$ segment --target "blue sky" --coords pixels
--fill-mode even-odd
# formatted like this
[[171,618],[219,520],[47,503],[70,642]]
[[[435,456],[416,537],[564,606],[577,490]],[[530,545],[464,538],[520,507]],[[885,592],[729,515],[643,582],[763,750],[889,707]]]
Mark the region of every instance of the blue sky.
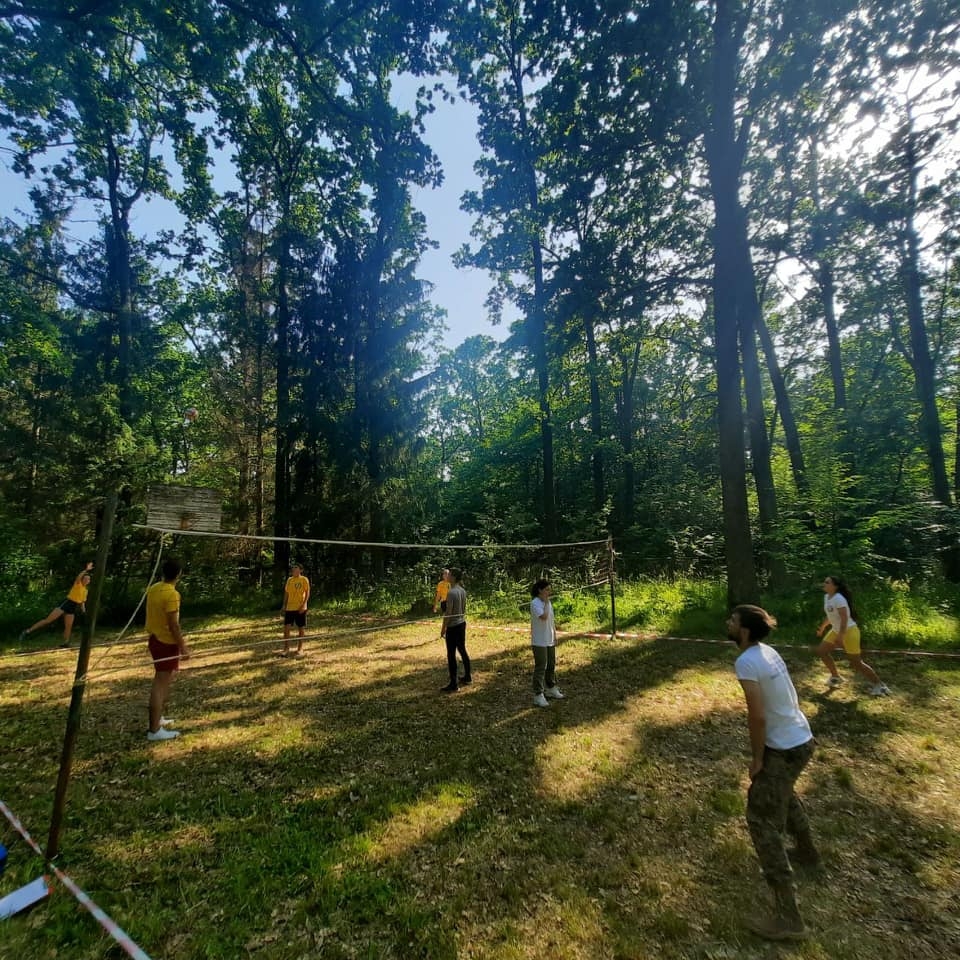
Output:
[[[451,262],[452,254],[470,239],[471,217],[459,209],[460,198],[465,191],[480,186],[472,166],[478,157],[476,109],[470,104],[459,100],[452,104],[434,97],[435,111],[425,118],[426,131],[425,138],[440,160],[444,173],[443,186],[434,190],[415,190],[413,201],[427,218],[428,235],[440,244],[437,249],[428,251],[421,264],[420,276],[434,284],[431,300],[447,310],[447,331],[444,341],[447,346],[459,344],[470,335],[485,334],[502,340],[508,332],[504,325],[493,327],[487,318],[484,302],[492,282],[485,272],[474,269],[456,269]],[[394,85],[401,91],[405,85],[412,91],[423,81],[415,79],[408,81],[400,80]]]

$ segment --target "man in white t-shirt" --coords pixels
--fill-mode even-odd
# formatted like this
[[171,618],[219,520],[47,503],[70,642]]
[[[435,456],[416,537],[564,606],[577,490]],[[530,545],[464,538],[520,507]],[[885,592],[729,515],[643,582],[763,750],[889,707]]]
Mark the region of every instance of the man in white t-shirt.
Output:
[[813,755],[814,743],[809,723],[800,708],[796,691],[781,655],[763,641],[777,622],[762,608],[752,605],[737,605],[727,622],[728,634],[741,651],[734,668],[745,695],[751,748],[750,779],[746,817],[753,843],[765,877],[774,894],[774,912],[748,920],[748,927],[761,936],[775,940],[800,940],[807,934],[797,906],[790,861],[783,842],[784,828],[797,840],[791,855],[798,864],[817,865],[819,861],[806,812],[794,789],[798,778]]

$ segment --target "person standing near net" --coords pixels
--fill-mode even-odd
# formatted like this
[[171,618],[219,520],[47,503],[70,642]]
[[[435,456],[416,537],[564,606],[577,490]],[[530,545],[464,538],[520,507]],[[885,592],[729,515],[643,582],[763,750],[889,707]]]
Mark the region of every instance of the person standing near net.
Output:
[[865,677],[871,683],[870,694],[874,696],[885,696],[890,693],[889,688],[883,684],[874,669],[862,659],[860,630],[856,622],[850,588],[840,577],[828,576],[823,582],[825,618],[818,628],[817,633],[818,638],[828,631],[816,651],[830,673],[828,684],[831,689],[843,683],[831,652],[841,645],[854,671]]
[[179,732],[168,728],[173,722],[163,716],[174,675],[179,669],[180,661],[189,659],[190,655],[180,627],[179,618],[181,597],[175,586],[181,575],[181,565],[176,559],[168,558],[162,566],[162,580],[152,585],[146,593],[146,629],[148,633],[148,648],[154,664],[155,671],[149,699],[149,726],[146,740],[153,741],[169,740],[179,736]]
[[[447,607],[447,598],[450,587],[450,570],[446,568],[442,572],[441,578],[436,587],[433,608],[435,615],[439,611],[445,614]],[[446,620],[441,620],[441,639],[445,638],[446,630]]]
[[559,700],[564,699],[564,695],[556,684],[555,672],[556,666],[556,647],[557,641],[554,614],[551,599],[551,586],[548,580],[539,579],[531,587],[532,600],[530,604],[531,628],[531,641],[534,660],[533,683],[533,705],[540,707],[549,707],[549,699]]
[[[734,669],[745,695],[751,752],[746,819],[763,874],[774,895],[773,909],[747,919],[747,926],[758,935],[771,940],[802,940],[808,935],[797,905],[791,864],[817,866],[820,862],[805,809],[795,792],[795,783],[814,754],[814,742],[809,722],[800,708],[796,691],[781,655],[764,641],[776,625],[775,619],[757,605],[738,605],[727,621],[727,634],[740,650]],[[795,838],[796,848],[788,855],[783,842],[784,829]]]
[[[446,601],[447,605],[443,623],[445,630],[445,634],[449,679],[448,685],[442,688],[442,692],[456,692],[461,684],[466,685],[472,683],[471,661],[466,649],[465,635],[466,631],[466,593],[461,583],[462,571],[456,567],[448,570],[449,588]],[[463,663],[464,675],[458,678],[457,652]]]
[[85,604],[94,564],[91,560],[76,577],[67,597],[44,618],[20,633],[19,641],[24,642],[30,634],[63,617],[63,638],[62,647],[69,647],[73,627],[77,610],[85,614]]
[[296,650],[297,655],[301,654],[305,633],[307,606],[310,594],[310,582],[302,573],[302,567],[295,563],[291,567],[291,574],[286,582],[284,590],[284,641],[283,654],[288,655],[290,651],[289,639],[291,626],[296,625],[298,629],[298,644]]

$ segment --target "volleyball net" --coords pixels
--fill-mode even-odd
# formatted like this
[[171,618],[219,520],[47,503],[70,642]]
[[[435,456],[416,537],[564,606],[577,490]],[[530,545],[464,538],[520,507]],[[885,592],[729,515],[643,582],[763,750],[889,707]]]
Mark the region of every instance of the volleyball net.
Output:
[[530,601],[530,584],[541,578],[552,581],[556,603],[573,602],[578,595],[608,591],[614,555],[610,538],[557,543],[420,543],[264,536],[197,530],[180,530],[145,524],[136,527],[140,544],[138,565],[145,571],[152,563],[150,544],[162,540],[167,556],[176,556],[184,567],[184,583],[193,607],[205,609],[222,597],[242,602],[245,597],[254,608],[267,609],[279,603],[288,569],[276,568],[276,545],[283,543],[291,565],[296,563],[310,582],[313,605],[331,604],[345,610],[375,609],[396,614],[425,615],[432,611],[436,588],[445,569],[459,568],[463,583],[474,603],[483,603],[504,613]]

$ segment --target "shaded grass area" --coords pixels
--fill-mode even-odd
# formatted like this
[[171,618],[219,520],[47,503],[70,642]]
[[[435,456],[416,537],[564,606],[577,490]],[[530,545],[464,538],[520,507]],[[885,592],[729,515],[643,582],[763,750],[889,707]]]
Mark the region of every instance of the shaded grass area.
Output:
[[[529,703],[530,656],[525,634],[474,621],[467,630],[476,682],[457,696],[444,697],[445,666],[433,623],[405,626],[316,615],[303,659],[276,657],[276,621],[227,621],[191,634],[195,657],[175,683],[170,709],[184,733],[178,741],[148,745],[144,736],[150,670],[141,641],[94,652],[63,837],[61,865],[154,959],[219,958],[487,958],[491,960],[631,958],[936,958],[959,954],[960,662],[895,656],[878,663],[895,696],[873,701],[851,682],[827,695],[821,670],[806,651],[784,651],[821,746],[801,786],[828,863],[826,878],[801,881],[800,898],[814,936],[805,944],[779,947],[754,939],[738,919],[764,893],[743,821],[747,758],[743,710],[729,646],[662,640],[567,640],[558,651],[559,677],[568,699],[540,711]],[[0,795],[44,846],[75,655],[56,651],[0,661]],[[52,901],[0,929],[0,956],[89,960],[121,955],[59,886]],[[42,867],[3,822],[0,835],[12,852],[0,893],[33,879]]]

